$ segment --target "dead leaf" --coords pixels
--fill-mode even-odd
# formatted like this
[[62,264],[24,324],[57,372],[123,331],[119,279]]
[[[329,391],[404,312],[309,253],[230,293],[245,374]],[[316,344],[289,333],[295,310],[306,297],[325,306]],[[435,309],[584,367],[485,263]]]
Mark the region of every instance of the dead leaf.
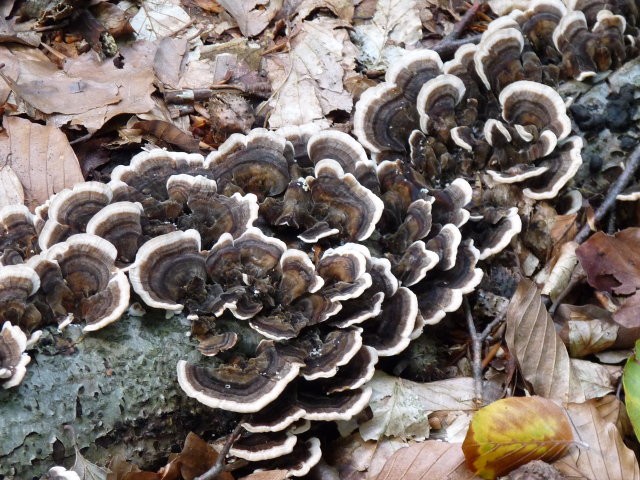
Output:
[[287,478],[288,470],[268,470],[266,471],[256,472],[244,477],[242,477],[238,480],[285,480]]
[[505,339],[510,352],[516,359],[524,379],[531,385],[534,394],[563,402],[572,401],[584,401],[585,397],[578,379],[571,366],[567,350],[557,334],[554,324],[542,302],[539,291],[535,284],[529,280],[523,278],[511,300],[507,313]]
[[77,473],[81,480],[107,480],[109,472],[111,473],[108,469],[98,466],[88,461],[82,456],[77,448],[75,448],[75,461],[71,470]]
[[177,88],[180,78],[182,61],[187,51],[187,40],[183,38],[164,38],[159,43],[154,59],[153,65],[156,76],[164,85],[170,88]]
[[581,478],[603,480],[640,480],[640,471],[637,460],[633,452],[624,445],[621,435],[614,424],[603,419],[596,406],[596,402],[592,400],[587,402],[578,404],[573,403],[567,406],[567,412],[576,431],[575,439],[585,443],[588,447],[572,446],[567,455],[553,464],[560,471],[571,478]]
[[426,441],[399,450],[391,456],[380,473],[374,477],[368,477],[377,480],[412,480],[427,479],[450,480],[471,480],[480,478],[468,470],[465,465],[465,458],[460,444],[455,444],[436,441]]
[[130,23],[137,35],[139,39],[151,40],[151,41],[169,36],[188,26],[191,22],[191,18],[185,10],[180,7],[180,2],[176,0],[143,0],[140,4],[140,8]]
[[513,397],[500,400],[480,409],[474,416],[462,447],[468,469],[486,479],[492,479],[506,474],[518,467],[536,459],[551,461],[563,456],[573,443],[573,435],[569,421],[564,410],[552,401],[538,396],[531,397]]
[[319,9],[327,9],[343,21],[350,23],[352,22],[355,8],[354,4],[359,3],[352,0],[285,0],[285,2],[280,17],[292,18],[295,14],[299,20],[304,20],[315,11]]
[[603,351],[615,344],[618,334],[619,326],[612,321],[610,312],[594,305],[579,306],[566,304],[562,304],[558,308],[554,317],[555,321],[562,326],[560,336],[569,349],[570,357],[579,358]]
[[617,233],[613,236],[600,232],[596,233],[582,244],[576,251],[579,259],[586,273],[589,284],[595,288],[620,295],[634,294],[640,286],[640,228],[628,228]]
[[10,166],[5,165],[0,167],[0,208],[4,206],[16,204],[24,204],[24,191],[17,175]]
[[77,159],[65,135],[57,128],[51,125],[43,126],[18,117],[4,117],[4,124],[9,136],[10,148],[10,155],[8,166],[14,171],[21,183],[24,190],[25,204],[32,208],[45,202],[51,195],[80,182],[84,181]]
[[297,34],[291,37],[291,45],[290,52],[270,55],[265,58],[265,68],[274,92],[269,104],[272,109],[268,124],[273,128],[278,128],[288,125],[297,125],[314,122],[326,127],[330,126],[325,116],[333,111],[351,112],[354,100],[344,87],[345,76],[354,72],[356,50],[349,38],[345,23],[339,20],[325,17],[319,17],[311,21],[303,22]]
[[331,444],[323,453],[328,463],[335,467],[340,473],[340,477],[351,480],[370,478],[375,478],[382,469],[389,458],[397,451],[412,444],[402,440],[391,438],[384,438],[379,441],[365,441],[358,432],[349,436],[341,438]]
[[157,46],[151,42],[137,41],[120,49],[124,65],[121,69],[115,67],[112,61],[101,62],[93,55],[86,54],[69,60],[65,63],[65,70],[70,77],[113,84],[117,87],[119,100],[116,104],[105,105],[74,115],[58,114],[51,117],[53,121],[58,127],[67,124],[84,126],[89,132],[93,133],[113,117],[120,114],[142,114],[151,110],[155,105],[152,98],[152,94],[155,89],[153,84],[154,80],[153,62]]
[[384,436],[421,440],[429,437],[429,425],[428,416],[431,412],[443,410],[470,410],[474,408],[473,400],[474,396],[473,379],[468,377],[462,377],[425,383],[414,382],[400,378],[391,376],[381,372],[377,372],[369,383],[373,390],[370,405],[373,412],[373,418],[360,426],[359,430],[364,440],[378,440]]
[[616,386],[622,374],[622,367],[602,365],[597,363],[579,359],[571,359],[571,366],[580,381],[586,399],[599,398],[615,391]]
[[219,3],[215,0],[195,0],[195,3],[201,8],[206,11],[208,11],[212,13],[219,13],[223,10]]
[[146,133],[154,136],[159,139],[176,146],[189,153],[199,152],[199,141],[190,134],[184,132],[172,124],[162,120],[137,121],[133,126],[134,129],[139,129]]
[[247,37],[253,37],[261,33],[268,25],[282,6],[284,0],[218,0],[218,2],[234,19],[243,35]]
[[17,51],[20,59],[20,79],[17,81],[8,74],[2,74],[4,80],[19,98],[38,110],[47,114],[59,113],[72,115],[86,112],[90,110],[121,101],[117,84],[104,79],[95,80],[81,76],[76,77],[62,71],[43,54],[39,55],[30,50],[29,56],[22,55],[23,51]]
[[115,39],[134,32],[133,28],[129,22],[129,15],[123,10],[116,5],[108,2],[102,2],[92,8],[92,11],[96,18]]
[[359,61],[370,69],[386,68],[393,60],[399,57],[405,52],[405,48],[414,47],[422,37],[422,29],[419,4],[418,0],[378,0],[376,8],[376,12],[370,21],[355,27],[353,35],[355,42],[360,49]]

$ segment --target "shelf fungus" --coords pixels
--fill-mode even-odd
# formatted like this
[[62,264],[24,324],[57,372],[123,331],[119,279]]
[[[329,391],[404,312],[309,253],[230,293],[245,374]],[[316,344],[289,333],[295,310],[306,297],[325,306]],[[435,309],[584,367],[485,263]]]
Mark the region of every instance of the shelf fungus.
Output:
[[0,208],[0,381],[5,389],[17,385],[26,373],[28,336],[34,341],[40,328],[82,320],[88,332],[115,322],[129,307],[130,287],[142,305],[128,310],[132,316],[151,308],[186,313],[203,358],[195,364],[179,361],[178,382],[186,394],[211,407],[240,413],[245,431],[230,452],[259,466],[287,468],[290,476],[303,476],[320,460],[320,422],[350,419],[367,406],[372,391],[368,385],[379,358],[400,354],[423,331],[457,309],[483,278],[478,263],[502,251],[522,228],[521,207],[560,196],[581,165],[582,138],[572,135],[571,113],[556,90],[561,79],[592,81],[598,74],[621,64],[634,51],[627,35],[637,33],[638,10],[633,2],[590,0],[536,0],[529,2],[503,1],[477,45],[465,44],[445,63],[434,50],[413,50],[389,66],[384,81],[363,93],[355,108],[353,135],[309,125],[231,135],[216,151],[203,155],[152,149],[113,169],[110,183],[86,182],[60,192],[30,213],[23,205]]

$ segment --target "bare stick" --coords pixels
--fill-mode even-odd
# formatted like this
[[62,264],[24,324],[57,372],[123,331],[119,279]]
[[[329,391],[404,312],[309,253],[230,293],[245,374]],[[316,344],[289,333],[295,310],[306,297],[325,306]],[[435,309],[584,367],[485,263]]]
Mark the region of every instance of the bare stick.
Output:
[[[594,224],[602,219],[614,205],[617,197],[628,184],[640,164],[640,145],[638,145],[631,154],[627,163],[623,171],[611,188],[607,194],[604,201],[596,211],[594,217]],[[586,223],[574,239],[579,244],[585,241],[591,232],[590,225]]]
[[471,36],[460,39],[452,40],[444,39],[438,43],[428,48],[435,51],[444,59],[452,56],[459,47],[466,44],[471,43],[478,44],[482,35],[481,34],[477,34]]
[[469,332],[471,338],[472,360],[472,371],[474,382],[475,402],[478,407],[483,405],[482,363],[482,348],[484,342],[496,326],[505,319],[506,311],[495,317],[484,329],[481,334],[478,334],[467,298],[465,296],[463,305]]
[[476,15],[481,7],[483,2],[476,0],[471,6],[464,14],[458,22],[454,25],[453,29],[442,41],[449,41],[457,40],[464,31],[475,18]]
[[208,471],[193,479],[196,480],[212,480],[225,469],[224,461],[230,449],[241,433],[243,429],[242,425],[242,421],[239,421],[232,433],[228,437],[215,463]]

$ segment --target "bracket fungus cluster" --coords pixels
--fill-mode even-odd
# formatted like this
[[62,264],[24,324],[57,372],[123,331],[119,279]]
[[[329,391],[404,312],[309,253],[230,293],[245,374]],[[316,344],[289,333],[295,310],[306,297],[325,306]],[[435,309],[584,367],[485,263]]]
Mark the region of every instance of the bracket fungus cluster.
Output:
[[[207,157],[157,149],[140,153],[127,165],[115,167],[109,183],[87,182],[60,192],[32,213],[20,205],[0,209],[0,381],[5,389],[17,385],[26,372],[28,335],[35,340],[41,327],[82,321],[89,332],[117,320],[128,309],[132,294],[148,307],[188,315],[203,358],[201,364],[178,363],[178,382],[186,394],[209,406],[243,414],[244,435],[234,444],[230,454],[254,462],[274,462],[294,476],[304,476],[321,456],[313,422],[351,419],[369,403],[371,377],[379,357],[398,355],[428,326],[459,308],[464,295],[473,291],[483,276],[476,263],[503,250],[522,227],[517,202],[555,198],[581,165],[582,138],[571,135],[571,118],[555,87],[560,78],[584,80],[621,63],[633,46],[624,34],[638,15],[631,2],[533,0],[522,10],[512,9],[489,24],[478,45],[463,45],[446,64],[431,50],[414,50],[389,68],[384,82],[364,92],[355,108],[354,135],[307,126],[282,128],[278,133],[256,128],[247,135],[235,134]],[[514,190],[511,196],[491,195],[497,184]]]

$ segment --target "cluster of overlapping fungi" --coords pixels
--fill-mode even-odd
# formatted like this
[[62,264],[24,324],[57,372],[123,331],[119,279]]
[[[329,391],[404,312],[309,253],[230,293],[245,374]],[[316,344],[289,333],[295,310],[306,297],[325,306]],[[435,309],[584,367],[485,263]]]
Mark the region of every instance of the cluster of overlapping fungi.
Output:
[[[85,182],[55,195],[32,214],[23,206],[4,207],[0,212],[0,382],[4,388],[15,387],[25,375],[29,349],[43,326],[82,321],[86,332],[96,330],[140,309],[130,308],[131,287],[143,305],[170,313],[183,312],[193,321],[199,351],[208,357],[209,367],[178,363],[178,381],[186,394],[211,407],[242,413],[246,432],[230,450],[234,456],[257,462],[276,459],[294,475],[304,475],[320,458],[320,445],[309,422],[349,419],[366,407],[371,392],[367,386],[379,357],[398,354],[428,326],[460,307],[463,295],[472,292],[483,275],[476,263],[503,249],[521,229],[520,218],[513,199],[536,201],[555,197],[581,165],[582,139],[571,136],[571,120],[554,86],[562,78],[582,80],[619,65],[633,49],[637,4],[630,2],[536,0],[491,22],[478,45],[466,44],[446,64],[431,50],[415,50],[389,68],[385,82],[364,92],[356,107],[353,135],[309,126],[236,134],[208,156],[153,150],[136,155],[127,166],[115,167],[109,183]],[[496,188],[511,189],[509,195],[492,195]]]

